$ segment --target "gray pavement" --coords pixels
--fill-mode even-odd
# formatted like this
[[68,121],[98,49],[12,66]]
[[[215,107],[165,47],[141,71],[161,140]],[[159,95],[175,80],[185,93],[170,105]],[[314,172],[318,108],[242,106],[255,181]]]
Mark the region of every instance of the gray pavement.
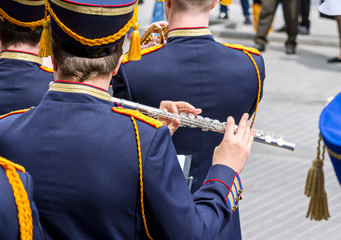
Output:
[[[273,33],[270,37],[266,52],[263,53],[266,69],[266,75],[263,98],[261,102],[255,123],[254,128],[285,135],[287,141],[295,142],[297,147],[294,152],[265,145],[258,143],[254,143],[250,158],[241,175],[244,189],[243,198],[240,202],[240,208],[243,239],[250,240],[285,240],[289,239],[304,240],[341,239],[341,190],[328,156],[326,156],[324,169],[325,175],[325,184],[331,218],[327,221],[311,221],[305,217],[308,208],[309,200],[304,194],[306,176],[312,161],[316,156],[316,151],[318,136],[318,124],[319,116],[328,97],[335,95],[341,91],[341,64],[327,64],[326,59],[335,56],[339,53],[336,23],[330,20],[319,19],[316,5],[311,6],[311,34],[307,36],[298,36],[297,55],[285,55],[284,50],[285,34]],[[224,23],[212,25],[211,28],[216,40],[231,43],[239,43],[249,46],[253,44],[252,37],[253,31],[251,26],[244,26],[241,8],[238,1],[234,1],[230,7],[229,17],[236,23],[236,29],[226,29]],[[154,1],[147,0],[141,5],[139,18],[142,29],[148,26]],[[283,23],[283,18],[279,10],[274,22],[274,27],[280,27]],[[218,8],[212,10],[212,19],[218,15]]]

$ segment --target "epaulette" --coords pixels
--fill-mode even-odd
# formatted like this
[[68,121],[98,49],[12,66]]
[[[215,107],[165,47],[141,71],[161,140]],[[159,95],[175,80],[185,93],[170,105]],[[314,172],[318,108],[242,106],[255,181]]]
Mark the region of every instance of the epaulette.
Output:
[[260,52],[255,48],[250,47],[246,47],[240,44],[232,44],[222,43],[224,46],[229,47],[231,48],[240,50],[245,51],[258,55],[260,55]]
[[0,165],[6,165],[6,164],[11,166],[15,168],[15,169],[20,171],[24,173],[25,172],[25,168],[22,166],[18,164],[12,162],[0,156],[0,163],[3,163],[1,164]]
[[4,114],[0,116],[0,120],[7,117],[11,115],[24,113],[32,109],[33,107],[29,108],[20,110],[13,111],[6,114]]
[[154,128],[158,128],[162,126],[163,124],[162,122],[147,116],[137,110],[134,110],[117,107],[113,107],[112,110],[117,113],[123,114],[128,116],[132,116],[137,119],[146,123],[154,127]]
[[[152,46],[148,48],[146,48],[142,50],[141,51],[141,56],[142,56],[155,51],[163,47],[164,45],[165,44],[161,44],[153,46]],[[128,58],[128,54],[125,54],[122,61],[122,64],[124,64],[128,62],[130,62],[130,60]]]
[[41,69],[47,72],[52,73],[54,72],[53,69],[43,66],[40,66],[40,70]]

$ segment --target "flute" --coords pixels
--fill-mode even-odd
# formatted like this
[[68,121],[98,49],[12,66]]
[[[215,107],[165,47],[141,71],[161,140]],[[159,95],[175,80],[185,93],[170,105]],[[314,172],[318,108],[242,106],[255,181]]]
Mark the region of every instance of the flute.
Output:
[[[167,111],[166,109],[162,110],[127,100],[112,97],[113,102],[117,103],[122,107],[126,107],[137,110],[148,116],[156,119],[161,118],[172,120],[176,118],[180,120],[180,127],[201,128],[202,131],[211,131],[221,133],[225,133],[226,122],[221,123],[220,121],[215,119],[211,119],[207,117],[203,117],[199,115],[195,116],[196,115],[190,113],[188,114],[182,112],[178,114],[174,114]],[[254,141],[289,150],[294,151],[295,147],[295,143],[292,143],[284,140],[284,136],[268,132],[261,130],[254,129],[256,133],[255,134]],[[235,132],[239,126],[236,125],[235,124]]]

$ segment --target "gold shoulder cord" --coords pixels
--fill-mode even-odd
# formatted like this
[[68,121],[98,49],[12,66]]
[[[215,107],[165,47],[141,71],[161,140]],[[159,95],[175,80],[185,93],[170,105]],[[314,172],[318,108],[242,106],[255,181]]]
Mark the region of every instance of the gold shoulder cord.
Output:
[[0,8],[0,14],[3,18],[16,25],[23,27],[29,27],[33,28],[39,26],[41,26],[43,23],[44,19],[39,20],[34,22],[23,22],[15,19],[10,16]]
[[7,177],[12,188],[14,197],[18,212],[18,216],[20,231],[20,236],[22,240],[33,240],[33,231],[32,214],[28,197],[27,193],[14,166],[18,166],[18,170],[19,169],[25,172],[24,168],[18,165],[16,165],[2,157],[0,157],[0,165],[5,169]]
[[135,131],[136,137],[137,146],[139,163],[139,170],[140,194],[141,210],[143,221],[144,227],[147,235],[149,239],[153,240],[153,239],[150,234],[148,229],[145,215],[144,204],[144,196],[143,181],[143,177],[142,162],[141,149],[139,135],[138,128],[135,120],[133,116],[131,116],[131,119],[133,123]]
[[254,65],[257,73],[258,83],[258,90],[256,106],[253,119],[251,125],[251,129],[253,125],[256,117],[259,103],[260,99],[261,85],[261,80],[259,70],[257,65],[250,53],[245,50],[242,51],[246,54],[247,54]]

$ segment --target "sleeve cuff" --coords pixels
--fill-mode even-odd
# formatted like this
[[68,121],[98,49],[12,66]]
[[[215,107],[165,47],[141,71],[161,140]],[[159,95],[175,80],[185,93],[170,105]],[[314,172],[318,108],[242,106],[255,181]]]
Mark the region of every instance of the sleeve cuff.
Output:
[[217,164],[218,165],[213,165],[210,169],[204,182],[202,185],[204,185],[208,183],[209,182],[216,181],[221,183],[225,185],[228,189],[229,190],[227,195],[226,198],[227,203],[232,210],[235,211],[238,207],[238,203],[241,197],[241,194],[243,190],[241,181],[238,173],[226,166]]

